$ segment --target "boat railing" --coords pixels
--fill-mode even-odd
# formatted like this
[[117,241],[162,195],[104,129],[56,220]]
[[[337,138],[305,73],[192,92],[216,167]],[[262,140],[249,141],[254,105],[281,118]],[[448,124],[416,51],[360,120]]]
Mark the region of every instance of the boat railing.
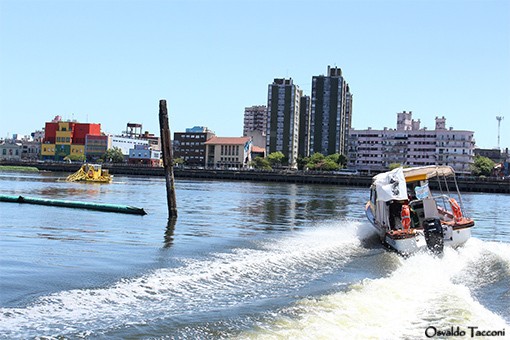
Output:
[[435,201],[438,206],[442,205],[444,209],[447,209],[447,203],[449,207],[450,203],[450,198],[448,195],[442,194],[441,195],[437,195],[432,197]]

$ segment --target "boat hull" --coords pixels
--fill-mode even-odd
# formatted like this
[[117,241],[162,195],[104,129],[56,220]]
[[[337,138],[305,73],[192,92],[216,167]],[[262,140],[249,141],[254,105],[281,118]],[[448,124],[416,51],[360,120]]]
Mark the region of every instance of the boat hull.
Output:
[[[369,201],[365,208],[365,212],[368,220],[369,220],[379,236],[383,245],[403,255],[410,255],[420,251],[426,251],[430,249],[427,243],[426,237],[423,229],[413,229],[411,233],[407,234],[398,234],[392,235],[388,229],[378,223],[377,222],[374,217],[374,210]],[[456,248],[461,246],[466,243],[471,236],[471,227],[459,228],[456,229],[452,226],[442,225],[443,233],[443,241],[445,247]]]
[[384,244],[400,254],[407,255],[415,253],[421,250],[426,250],[427,246],[424,235],[417,230],[412,237],[400,238],[396,239],[387,234],[385,235],[384,240]]

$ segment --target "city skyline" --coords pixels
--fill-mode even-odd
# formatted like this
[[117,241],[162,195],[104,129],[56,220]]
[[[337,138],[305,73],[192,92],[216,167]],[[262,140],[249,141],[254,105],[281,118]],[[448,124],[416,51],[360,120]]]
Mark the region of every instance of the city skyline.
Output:
[[[275,78],[291,78],[305,94],[310,96],[312,77],[324,74],[327,65],[341,68],[354,96],[352,127],[356,129],[391,127],[398,112],[405,110],[412,111],[421,118],[422,125],[433,129],[435,116],[446,116],[449,127],[459,130],[472,130],[478,147],[491,148],[497,146],[498,116],[508,117],[501,124],[500,147],[509,147],[510,92],[510,4],[506,1],[447,1],[443,2],[397,1],[338,1],[276,1],[245,1],[185,2],[135,1],[127,2],[105,1],[19,1],[3,0],[0,5],[0,137],[15,133],[29,134],[57,115],[82,122],[101,123],[103,130],[112,133],[120,132],[127,122],[138,122],[151,132],[158,132],[157,106],[159,99],[168,99],[170,126],[174,133],[196,125],[206,125],[220,136],[242,136],[244,107],[267,104],[267,85]],[[295,29],[293,36],[282,33],[285,24]]]

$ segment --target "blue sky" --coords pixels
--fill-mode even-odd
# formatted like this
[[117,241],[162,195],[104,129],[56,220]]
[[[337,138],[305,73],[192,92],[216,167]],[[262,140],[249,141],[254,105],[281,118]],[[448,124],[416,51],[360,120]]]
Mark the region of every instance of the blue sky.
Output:
[[57,115],[83,122],[101,123],[103,131],[120,134],[128,122],[141,122],[145,130],[159,134],[158,105],[160,99],[167,99],[172,133],[197,125],[207,126],[221,136],[241,136],[244,107],[267,104],[267,88],[274,78],[291,77],[307,95],[311,93],[311,76],[325,74],[328,65],[341,67],[353,95],[353,127],[358,129],[396,127],[396,113],[404,110],[413,112],[413,118],[421,120],[423,126],[433,129],[435,116],[446,116],[448,128],[474,131],[478,147],[491,148],[497,145],[497,116],[506,116],[501,125],[501,146],[510,148],[510,0],[469,1],[451,0],[436,1],[326,0],[237,1],[73,0],[0,0],[0,136],[5,137],[14,133],[29,134]]

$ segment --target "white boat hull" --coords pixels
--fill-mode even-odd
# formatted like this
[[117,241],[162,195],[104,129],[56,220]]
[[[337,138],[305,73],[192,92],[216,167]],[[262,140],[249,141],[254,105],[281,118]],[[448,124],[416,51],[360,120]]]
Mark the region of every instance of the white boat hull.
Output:
[[411,238],[399,239],[392,239],[389,235],[385,235],[384,242],[385,244],[397,252],[401,254],[409,255],[417,252],[421,250],[426,250],[427,246],[423,233],[417,232],[415,237]]
[[[400,238],[393,238],[388,232],[388,230],[378,225],[374,218],[369,205],[366,206],[366,214],[373,227],[374,227],[381,239],[384,245],[397,252],[404,255],[409,255],[421,251],[427,251],[428,247],[424,231],[421,229],[414,230],[414,234],[412,237]],[[451,226],[443,225],[443,236],[444,247],[456,248],[461,246],[466,243],[471,236],[471,227],[456,229]]]
[[[409,255],[421,251],[426,251],[428,248],[424,234],[422,230],[416,230],[415,237],[402,239],[392,239],[389,235],[385,235],[384,239],[384,243],[398,253]],[[458,230],[451,230],[451,228],[444,228],[445,238],[444,236],[444,246],[449,247],[454,249],[463,245],[464,245],[471,236],[471,228],[466,228]],[[450,237],[445,237],[448,233],[452,236]]]
[[440,187],[441,194],[432,195],[429,185],[429,179],[442,177],[447,184],[446,177],[451,175],[454,179],[455,171],[449,166],[440,166],[433,165],[405,169],[400,167],[387,172],[375,175],[370,190],[370,198],[365,207],[366,216],[377,231],[383,244],[396,251],[403,254],[409,254],[428,249],[435,253],[441,253],[445,247],[455,248],[464,244],[471,237],[471,228],[475,225],[474,221],[463,214],[462,201],[457,187],[456,193],[461,205],[452,195],[449,189],[445,194]]

